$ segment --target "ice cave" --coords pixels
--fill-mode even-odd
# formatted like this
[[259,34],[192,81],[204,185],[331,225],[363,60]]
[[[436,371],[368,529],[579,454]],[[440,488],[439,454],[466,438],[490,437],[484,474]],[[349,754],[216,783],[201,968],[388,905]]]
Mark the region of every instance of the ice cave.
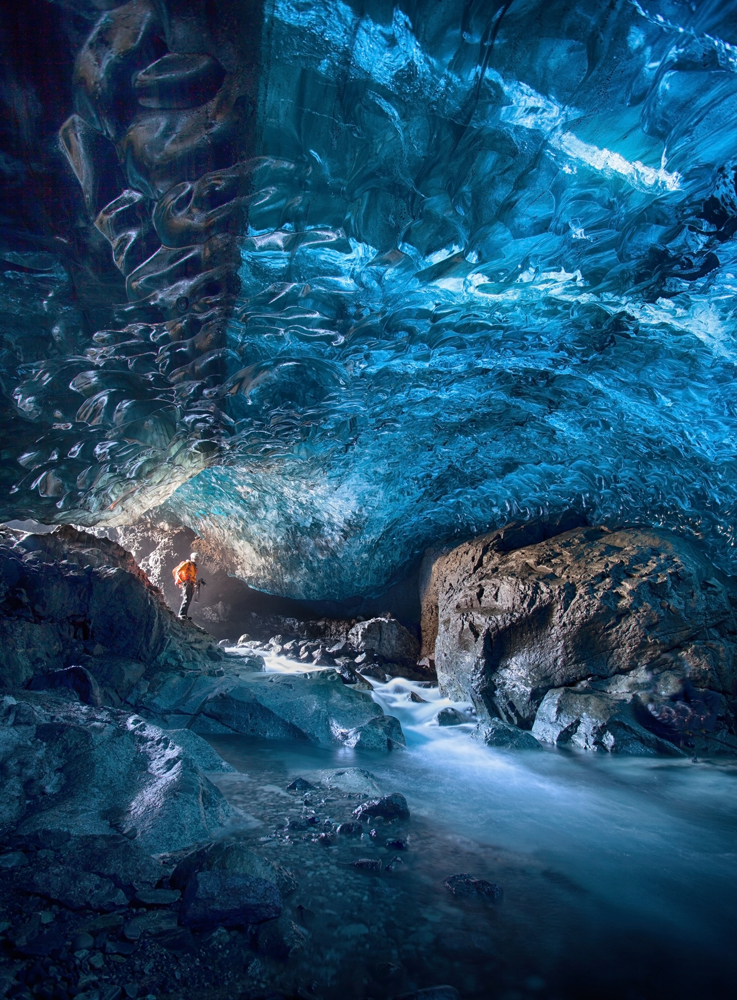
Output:
[[0,995],[14,1000],[727,1000],[737,973],[737,0],[0,0]]

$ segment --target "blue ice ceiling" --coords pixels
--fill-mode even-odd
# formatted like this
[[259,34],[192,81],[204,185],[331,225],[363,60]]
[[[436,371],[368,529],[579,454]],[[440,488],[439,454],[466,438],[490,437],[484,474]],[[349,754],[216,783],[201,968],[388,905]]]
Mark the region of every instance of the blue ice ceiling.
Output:
[[593,523],[662,525],[704,538],[717,563],[734,572],[737,486],[734,293],[737,289],[737,4],[710,2],[489,2],[346,3],[278,0],[265,8],[257,141],[249,166],[248,229],[237,238],[240,289],[227,325],[226,370],[201,398],[221,408],[223,432],[212,464],[179,486],[155,514],[191,526],[220,549],[230,568],[256,587],[297,597],[338,598],[382,589],[429,545],[519,520],[583,509]]

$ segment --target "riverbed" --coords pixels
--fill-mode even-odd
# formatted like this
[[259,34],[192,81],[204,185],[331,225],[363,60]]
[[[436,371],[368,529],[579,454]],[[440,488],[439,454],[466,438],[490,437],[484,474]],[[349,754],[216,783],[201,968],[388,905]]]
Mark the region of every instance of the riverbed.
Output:
[[[239,834],[264,855],[293,871],[300,885],[285,903],[305,942],[287,962],[293,981],[329,1000],[385,999],[409,990],[442,984],[456,986],[464,1000],[542,998],[546,1000],[642,1000],[733,996],[737,962],[734,938],[737,912],[737,763],[684,758],[624,757],[558,750],[510,751],[489,748],[473,738],[473,724],[442,728],[434,721],[439,708],[450,705],[435,688],[398,678],[375,686],[374,697],[386,712],[401,719],[407,749],[382,753],[234,736],[210,736],[209,741],[239,773],[217,779],[222,791],[244,814]],[[401,792],[411,807],[407,824],[367,824],[360,838],[333,832],[367,796],[323,787],[326,771],[351,768],[367,770],[382,793]],[[443,881],[460,872],[490,881],[504,890],[501,902],[455,897]],[[305,666],[270,657],[268,670],[303,670]],[[300,775],[316,787],[305,793],[285,790]],[[381,861],[380,871],[352,866],[360,859]],[[403,840],[405,849],[385,846]]]

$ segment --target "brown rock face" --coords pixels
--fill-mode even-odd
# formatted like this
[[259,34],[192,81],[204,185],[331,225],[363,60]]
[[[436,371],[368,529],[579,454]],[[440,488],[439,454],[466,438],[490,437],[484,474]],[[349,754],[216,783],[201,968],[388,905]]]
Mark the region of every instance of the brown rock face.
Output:
[[435,657],[441,689],[455,698],[472,700],[481,714],[530,728],[546,692],[577,684],[577,690],[603,691],[629,702],[635,695],[657,729],[663,706],[704,691],[715,693],[722,717],[737,696],[735,584],[715,569],[694,544],[662,530],[632,528],[612,532],[599,528],[579,528],[509,552],[502,532],[480,537],[439,556],[432,568],[433,587],[426,590],[422,622],[438,619]]

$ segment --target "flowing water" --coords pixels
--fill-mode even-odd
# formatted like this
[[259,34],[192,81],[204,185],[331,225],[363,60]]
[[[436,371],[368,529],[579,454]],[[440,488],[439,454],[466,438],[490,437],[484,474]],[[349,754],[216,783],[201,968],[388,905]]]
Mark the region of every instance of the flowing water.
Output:
[[[733,996],[737,961],[734,932],[737,925],[737,763],[609,756],[559,751],[525,752],[490,749],[471,738],[472,725],[442,728],[433,720],[445,703],[436,690],[402,678],[376,685],[374,699],[402,722],[408,749],[388,754],[230,736],[207,737],[240,774],[220,780],[224,792],[250,816],[245,834],[264,853],[295,871],[301,886],[288,902],[292,918],[308,931],[307,943],[294,969],[330,1000],[368,996],[383,1000],[407,989],[449,983],[465,998],[638,999]],[[383,791],[404,793],[413,817],[403,828],[379,827],[378,837],[338,838],[328,849],[314,839],[325,820],[347,820],[358,799],[321,791],[295,796],[284,789],[298,774],[314,779],[319,769],[357,767],[369,770]],[[501,885],[505,897],[499,905],[455,898],[442,882],[461,871]],[[349,867],[356,858],[380,858],[385,864],[398,853],[383,844],[401,834],[409,844],[395,870],[369,873]],[[283,823],[292,817],[295,826],[313,815],[312,825],[289,831]],[[271,658],[267,669],[297,669],[296,665]],[[412,690],[425,702],[410,701]]]

